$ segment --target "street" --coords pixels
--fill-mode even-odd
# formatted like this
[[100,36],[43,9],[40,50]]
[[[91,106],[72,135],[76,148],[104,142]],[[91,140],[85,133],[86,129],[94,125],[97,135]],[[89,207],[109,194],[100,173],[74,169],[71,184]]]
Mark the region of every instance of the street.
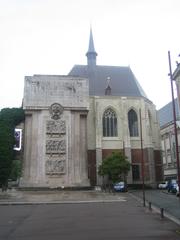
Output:
[[160,239],[165,240],[175,240],[180,239],[180,235],[177,233],[180,231],[180,227],[167,219],[162,220],[158,214],[153,213],[142,207],[142,205],[128,194],[120,193],[124,197],[126,201],[97,203],[93,202],[85,203],[72,203],[28,205],[0,205],[0,240],[51,240],[77,240],[117,240],[121,239],[124,240],[128,239],[139,240],[156,240]]
[[[155,189],[157,190],[145,190],[145,198],[147,202],[151,202],[151,203],[159,208],[164,208],[165,211],[180,220],[180,198],[176,197],[176,195],[168,192],[167,190],[159,190]],[[142,195],[142,190],[136,190],[134,191],[129,191],[129,193],[131,193],[136,196],[142,198],[143,194]]]

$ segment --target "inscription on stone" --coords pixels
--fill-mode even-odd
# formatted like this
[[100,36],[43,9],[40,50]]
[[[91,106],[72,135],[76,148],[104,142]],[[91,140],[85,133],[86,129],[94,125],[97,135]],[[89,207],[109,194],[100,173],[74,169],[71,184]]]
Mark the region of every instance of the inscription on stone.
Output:
[[66,151],[66,142],[63,138],[62,140],[46,140],[46,153],[49,154],[58,154],[65,153]]
[[64,107],[68,106],[69,107],[82,107],[88,109],[89,105],[88,96],[89,91],[89,87],[88,80],[84,78],[61,76],[33,75],[35,76],[29,76],[25,77],[25,90],[24,105],[25,109],[29,109],[35,106],[36,108],[40,107],[40,108],[44,107],[51,106],[52,103],[57,103],[53,104],[53,108],[49,109],[52,111],[52,118],[57,120],[61,117],[57,111],[59,107],[57,104],[59,101]]
[[45,168],[46,166],[46,174],[54,175],[57,174],[65,174],[66,170],[65,161],[65,156],[61,156],[60,158],[50,159],[49,158],[46,162]]
[[46,133],[49,134],[65,134],[66,132],[66,126],[65,121],[61,120],[59,121],[49,120],[48,122],[47,120],[46,129]]

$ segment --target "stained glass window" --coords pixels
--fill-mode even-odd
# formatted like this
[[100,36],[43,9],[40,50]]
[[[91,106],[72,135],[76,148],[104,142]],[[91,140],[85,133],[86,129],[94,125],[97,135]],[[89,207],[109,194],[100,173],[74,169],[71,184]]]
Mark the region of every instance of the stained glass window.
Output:
[[132,109],[128,112],[128,120],[129,128],[130,136],[133,137],[134,137],[138,136],[138,120],[136,112]]
[[106,137],[112,137],[117,136],[117,120],[116,113],[110,108],[106,110],[103,115],[103,136]]

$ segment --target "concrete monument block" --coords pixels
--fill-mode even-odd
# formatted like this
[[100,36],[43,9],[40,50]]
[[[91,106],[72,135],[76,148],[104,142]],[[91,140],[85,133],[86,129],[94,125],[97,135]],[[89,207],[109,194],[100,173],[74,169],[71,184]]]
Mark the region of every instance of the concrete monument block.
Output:
[[89,108],[88,93],[89,92],[87,79],[81,78],[76,78],[61,76],[35,75],[31,77],[25,77],[24,99],[23,106],[26,115],[25,122],[25,143],[23,169],[23,177],[21,182],[21,186],[34,187],[52,187],[71,186],[88,186],[89,184],[87,166],[87,122],[87,113]]

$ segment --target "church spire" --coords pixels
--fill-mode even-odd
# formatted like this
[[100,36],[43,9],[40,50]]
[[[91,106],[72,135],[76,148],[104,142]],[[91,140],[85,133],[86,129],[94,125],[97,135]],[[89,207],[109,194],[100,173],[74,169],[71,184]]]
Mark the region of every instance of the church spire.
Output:
[[95,66],[96,64],[96,58],[97,54],[94,47],[94,43],[93,38],[92,30],[90,27],[90,31],[89,44],[88,52],[86,54],[87,58],[87,62],[88,66]]

